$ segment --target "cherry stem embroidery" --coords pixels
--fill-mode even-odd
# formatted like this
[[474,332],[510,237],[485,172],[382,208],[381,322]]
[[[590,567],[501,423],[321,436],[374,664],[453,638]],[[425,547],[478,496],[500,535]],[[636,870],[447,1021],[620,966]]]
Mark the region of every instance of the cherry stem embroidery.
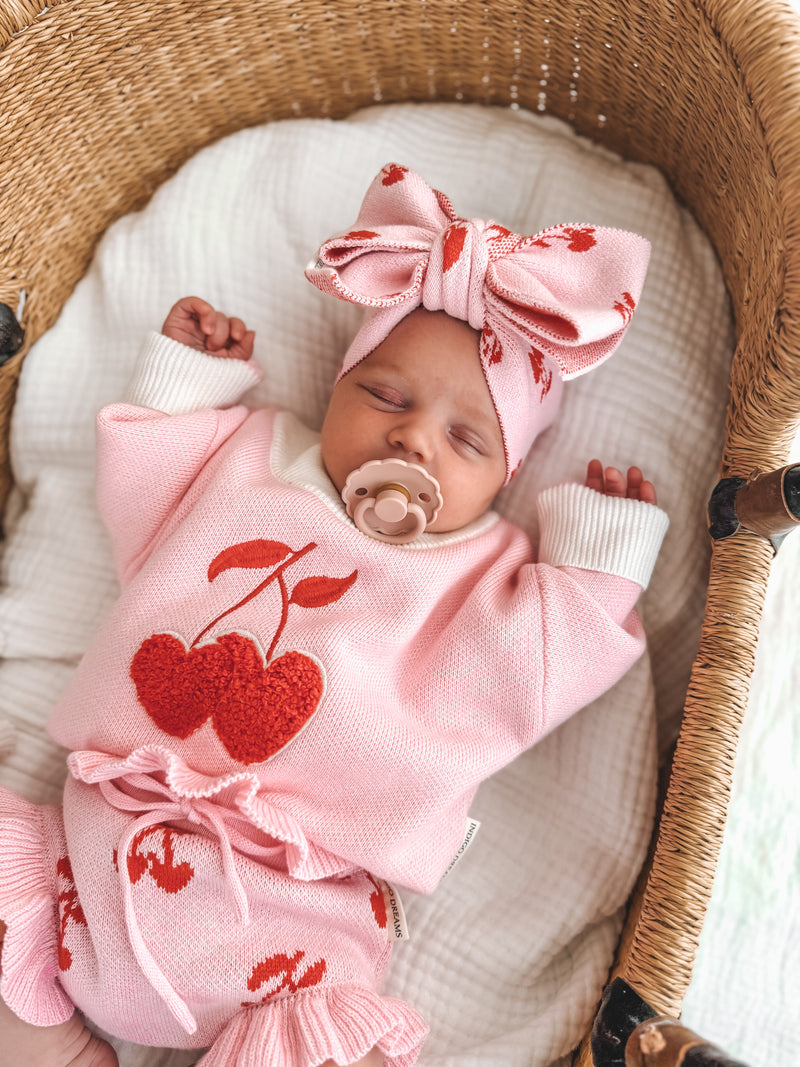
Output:
[[269,661],[282,631],[285,625],[288,613],[288,595],[282,575],[285,569],[292,565],[309,552],[318,546],[313,541],[292,554],[290,557],[281,563],[253,590],[243,598],[218,616],[197,635],[190,647],[195,647],[208,632],[224,618],[246,604],[257,596],[276,579],[278,579],[282,600],[282,611],[280,624],[273,640],[266,658]]

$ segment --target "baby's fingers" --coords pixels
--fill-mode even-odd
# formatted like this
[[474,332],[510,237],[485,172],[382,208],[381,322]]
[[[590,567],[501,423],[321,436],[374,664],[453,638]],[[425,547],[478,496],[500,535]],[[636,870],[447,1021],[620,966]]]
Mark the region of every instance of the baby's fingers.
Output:
[[647,503],[657,504],[657,500],[656,491],[653,483],[647,480],[642,480],[639,490],[637,499]]
[[656,504],[656,493],[652,482],[645,480],[641,470],[637,467],[631,467],[627,473],[627,491],[626,495],[630,498],[653,504]]
[[255,332],[251,330],[245,330],[241,338],[232,341],[228,346],[227,351],[218,354],[245,361],[250,359],[253,353]]
[[625,496],[626,490],[626,484],[625,479],[621,472],[615,467],[604,467],[600,460],[594,459],[588,464],[585,486],[605,495],[616,496]]
[[209,352],[215,352],[227,346],[230,337],[229,328],[229,319],[221,312],[212,310],[209,314],[200,317],[200,325],[206,339],[206,347]]
[[590,488],[598,492],[603,493],[604,489],[603,466],[600,460],[594,458],[588,465],[585,483],[586,487]]

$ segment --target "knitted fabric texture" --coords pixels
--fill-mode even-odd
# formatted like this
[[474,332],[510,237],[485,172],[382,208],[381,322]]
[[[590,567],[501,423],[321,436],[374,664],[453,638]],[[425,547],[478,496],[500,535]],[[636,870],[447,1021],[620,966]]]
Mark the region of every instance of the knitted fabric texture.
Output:
[[341,377],[376,348],[405,316],[421,305],[431,311],[441,310],[480,331],[481,364],[500,424],[506,452],[506,481],[512,477],[536,436],[552,422],[560,399],[560,382],[586,372],[611,355],[623,338],[639,299],[650,255],[649,241],[626,231],[589,225],[558,225],[524,237],[491,220],[460,218],[449,199],[408,168],[393,163],[386,165],[371,183],[354,226],[320,246],[317,261],[306,269],[306,277],[322,291],[372,310],[348,349],[340,372]]
[[[0,868],[0,913],[8,924],[2,994],[18,1013],[41,1023],[63,1019],[74,1001],[118,1037],[158,1044],[216,1043],[207,1063],[247,1053],[288,1066],[293,1047],[300,1067],[340,1054],[355,1059],[377,1043],[392,1067],[411,1067],[425,1028],[410,1007],[379,997],[386,941],[375,902],[376,879],[427,892],[434,888],[461,843],[468,809],[478,784],[618,679],[644,649],[643,631],[633,607],[661,543],[667,520],[658,508],[566,486],[549,490],[546,525],[558,527],[558,565],[535,557],[523,531],[493,515],[453,534],[425,535],[411,546],[386,545],[356,530],[322,468],[317,437],[285,413],[203,405],[232,403],[259,374],[152,337],[136,383],[164,381],[163,395],[148,385],[150,408],[117,403],[98,418],[98,495],[113,544],[123,593],[56,709],[49,729],[71,753],[63,813],[31,807],[5,791],[0,799],[0,838],[8,847]],[[249,922],[273,939],[244,967],[242,931]],[[216,976],[198,974],[197,930],[217,940],[199,954],[227,961]],[[593,555],[596,570],[582,569],[591,543],[605,544],[613,529],[613,553]],[[255,921],[281,902],[282,922]],[[220,365],[232,365],[227,386]]]

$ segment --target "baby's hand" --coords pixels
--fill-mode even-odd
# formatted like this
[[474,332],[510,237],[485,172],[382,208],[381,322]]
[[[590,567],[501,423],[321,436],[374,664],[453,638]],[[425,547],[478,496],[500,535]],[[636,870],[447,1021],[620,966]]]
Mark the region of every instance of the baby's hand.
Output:
[[629,468],[625,477],[617,468],[611,467],[604,468],[602,462],[594,458],[588,465],[585,485],[605,495],[630,498],[653,504],[657,503],[655,488],[651,482],[644,480],[642,472],[637,466]]
[[238,318],[229,318],[198,297],[188,296],[178,301],[169,312],[161,330],[164,335],[195,349],[221,358],[250,359],[253,352],[254,332],[247,330],[244,323]]

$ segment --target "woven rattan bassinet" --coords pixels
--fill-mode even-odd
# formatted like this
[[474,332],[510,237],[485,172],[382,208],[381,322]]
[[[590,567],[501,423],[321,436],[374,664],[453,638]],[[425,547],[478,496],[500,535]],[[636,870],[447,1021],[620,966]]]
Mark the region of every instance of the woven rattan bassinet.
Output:
[[[52,325],[112,220],[139,207],[195,150],[241,127],[289,117],[341,116],[374,102],[452,100],[548,112],[627,158],[657,165],[705,230],[720,258],[735,317],[737,342],[721,477],[741,476],[784,464],[800,405],[800,23],[782,0],[137,0],[0,0],[0,299],[15,309],[23,289],[26,347],[0,371],[4,468],[7,424],[24,350]],[[742,529],[714,545],[704,626],[649,872],[643,876],[618,954],[616,970],[658,1012],[677,1016],[688,982],[722,835],[739,724],[747,696],[772,548],[767,540]]]

